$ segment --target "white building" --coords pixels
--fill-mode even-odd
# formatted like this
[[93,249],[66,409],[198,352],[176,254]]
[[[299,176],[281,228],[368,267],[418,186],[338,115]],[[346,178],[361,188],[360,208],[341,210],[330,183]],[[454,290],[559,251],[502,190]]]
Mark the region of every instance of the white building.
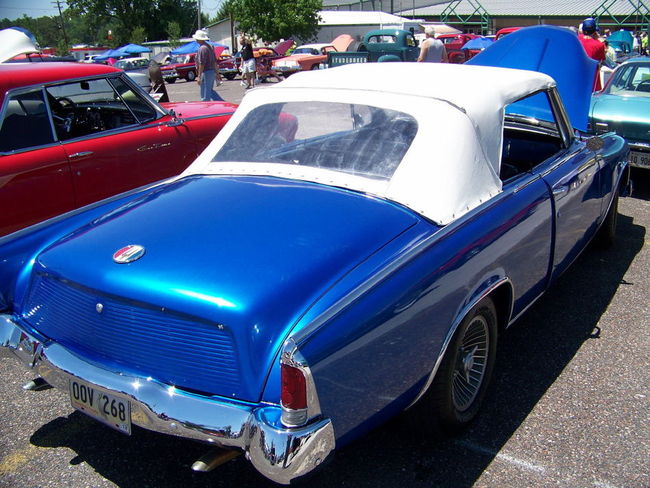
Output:
[[365,33],[375,29],[394,28],[406,30],[413,28],[416,33],[421,30],[420,24],[422,20],[414,20],[380,11],[362,11],[327,10],[318,12],[321,19],[320,24],[320,29],[316,37],[316,42],[326,43],[330,42],[339,35],[344,34],[348,34],[360,41]]

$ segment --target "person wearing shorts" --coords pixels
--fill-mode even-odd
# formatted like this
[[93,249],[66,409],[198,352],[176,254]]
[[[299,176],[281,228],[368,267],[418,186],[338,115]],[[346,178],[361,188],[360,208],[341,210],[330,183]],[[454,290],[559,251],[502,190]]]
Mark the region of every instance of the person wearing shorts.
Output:
[[243,79],[246,85],[246,89],[253,88],[256,74],[256,65],[251,41],[249,39],[242,35],[240,39],[241,46],[242,66],[241,65]]

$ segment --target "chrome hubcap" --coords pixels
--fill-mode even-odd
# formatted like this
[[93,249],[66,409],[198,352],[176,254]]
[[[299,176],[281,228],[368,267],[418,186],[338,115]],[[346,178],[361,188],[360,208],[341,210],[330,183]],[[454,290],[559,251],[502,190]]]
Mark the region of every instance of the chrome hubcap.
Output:
[[489,334],[487,321],[481,316],[476,316],[464,332],[458,352],[456,364],[453,375],[452,390],[453,402],[456,409],[460,411],[465,411],[471,406],[478,393],[483,382],[487,365],[489,341]]

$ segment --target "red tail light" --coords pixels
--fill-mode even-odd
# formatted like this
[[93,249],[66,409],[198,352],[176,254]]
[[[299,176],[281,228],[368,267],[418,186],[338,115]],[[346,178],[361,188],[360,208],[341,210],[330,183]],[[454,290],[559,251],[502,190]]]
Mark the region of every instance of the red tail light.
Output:
[[281,366],[281,403],[284,408],[295,410],[307,409],[307,397],[306,380],[304,375],[300,369],[283,363]]

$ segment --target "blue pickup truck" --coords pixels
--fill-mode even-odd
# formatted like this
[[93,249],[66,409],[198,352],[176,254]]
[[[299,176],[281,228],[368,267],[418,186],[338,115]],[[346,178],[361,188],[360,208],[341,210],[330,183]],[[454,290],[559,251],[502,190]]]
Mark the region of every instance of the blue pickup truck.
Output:
[[381,29],[370,31],[364,35],[364,38],[355,51],[335,52],[328,53],[327,66],[332,67],[354,63],[394,61],[416,61],[419,54],[418,42],[410,31],[398,29]]

